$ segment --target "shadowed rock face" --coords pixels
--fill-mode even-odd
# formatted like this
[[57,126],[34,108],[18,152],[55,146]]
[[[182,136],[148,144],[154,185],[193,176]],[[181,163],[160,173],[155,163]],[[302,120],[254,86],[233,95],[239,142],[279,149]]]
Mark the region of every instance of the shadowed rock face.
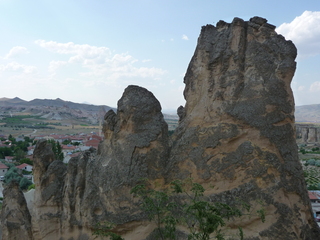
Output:
[[2,239],[4,240],[17,239],[33,240],[32,232],[31,217],[27,205],[26,201],[22,192],[19,188],[19,184],[15,181],[13,181],[6,186],[3,192],[4,199],[1,212]]
[[162,116],[160,104],[150,91],[137,86],[128,86],[118,104],[118,112],[109,111],[105,114],[103,128],[105,139],[100,145],[97,153],[92,149],[84,153],[78,158],[71,159],[67,167],[59,161],[54,160],[50,146],[44,141],[39,142],[35,151],[35,166],[36,200],[32,214],[33,223],[32,230],[34,239],[93,239],[91,230],[96,222],[107,221],[119,224],[116,230],[127,239],[151,239],[152,225],[147,222],[145,214],[141,212],[129,192],[142,178],[148,178],[154,184],[165,184],[173,180],[191,177],[209,189],[206,193],[211,200],[224,202],[232,205],[240,199],[253,205],[253,213],[263,207],[266,212],[266,222],[262,223],[258,216],[245,217],[228,224],[231,234],[238,225],[243,228],[247,239],[306,239],[317,239],[320,232],[311,214],[311,208],[306,189],[295,141],[294,116],[294,103],[290,85],[295,69],[296,49],[292,42],[286,40],[274,31],[275,27],[262,18],[255,17],[246,22],[236,17],[231,24],[220,21],[217,26],[207,25],[202,28],[197,47],[188,68],[184,81],[186,85],[184,93],[186,105],[179,108],[179,125],[171,139],[169,139],[167,125]]

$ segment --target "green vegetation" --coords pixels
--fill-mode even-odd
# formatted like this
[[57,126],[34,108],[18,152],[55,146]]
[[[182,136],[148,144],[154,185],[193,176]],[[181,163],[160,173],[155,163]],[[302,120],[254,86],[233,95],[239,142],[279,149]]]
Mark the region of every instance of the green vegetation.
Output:
[[0,147],[0,159],[4,159],[6,155],[7,156],[11,156],[13,155],[13,151],[12,148],[8,147]]
[[30,184],[27,190],[30,191],[31,189],[35,189],[35,184],[31,184],[31,186]]
[[112,233],[112,229],[116,226],[114,224],[106,222],[102,223],[97,223],[95,227],[93,232],[93,236],[109,237],[110,240],[125,240],[121,236],[113,232]]
[[6,173],[4,177],[4,181],[2,181],[6,184],[10,183],[13,180],[17,181],[19,184],[19,188],[20,186],[21,190],[27,190],[28,188],[32,183],[31,181],[24,177],[23,176],[15,166],[15,165],[10,163],[6,163],[6,164],[9,168],[9,169]]
[[[318,167],[309,167],[304,170],[304,175],[307,185],[308,190],[320,190],[320,176],[319,172]],[[314,161],[309,161],[312,162]],[[313,160],[312,158],[311,160]]]
[[[186,226],[188,230],[188,240],[202,240],[217,239],[221,240],[225,238],[228,233],[222,230],[226,223],[226,221],[243,216],[246,211],[250,216],[250,205],[241,203],[241,209],[222,203],[212,202],[204,196],[205,190],[203,186],[189,179],[185,181],[176,180],[172,182],[170,188],[164,188],[157,190],[146,180],[141,184],[139,184],[130,191],[134,196],[140,199],[140,207],[142,211],[146,213],[148,220],[156,223],[156,228],[152,234],[152,238],[164,240],[171,239],[177,239],[177,233],[176,228],[177,224]],[[95,236],[106,236],[113,240],[121,240],[123,238],[114,232],[115,224],[106,223],[98,224],[94,232]],[[255,214],[259,216],[263,222],[265,219],[265,212],[262,207]],[[243,230],[239,227],[237,236],[231,236],[240,239],[244,238]]]
[[14,159],[19,162],[20,161],[24,159],[25,159],[26,153],[30,144],[30,143],[34,140],[29,138],[31,137],[24,137],[24,141],[16,141],[16,140],[11,134],[8,136],[8,140],[11,142],[6,142],[7,147],[0,147],[0,159],[4,159],[6,155],[7,156],[14,156]]
[[65,145],[71,144],[71,140],[67,139],[63,141],[62,144]]
[[24,158],[20,160],[19,163],[21,164],[25,163],[31,165],[33,165],[33,161],[32,161],[28,158]]
[[52,151],[54,152],[55,156],[56,159],[59,160],[63,161],[64,157],[63,153],[62,152],[62,148],[59,142],[54,140],[48,140],[48,143],[50,143],[52,147]]
[[40,119],[40,117],[39,116],[25,115],[18,115],[12,116],[6,115],[1,121],[0,119],[0,123],[6,123],[6,125],[13,126],[20,126],[29,125],[33,124],[33,122],[27,119]]

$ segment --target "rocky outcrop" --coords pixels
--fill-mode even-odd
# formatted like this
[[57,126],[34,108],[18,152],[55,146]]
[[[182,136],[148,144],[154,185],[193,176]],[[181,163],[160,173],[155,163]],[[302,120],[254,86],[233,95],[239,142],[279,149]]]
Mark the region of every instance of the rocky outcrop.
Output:
[[169,162],[171,166],[170,179],[191,177],[204,184],[215,186],[209,198],[231,204],[238,199],[245,199],[253,205],[261,201],[267,208],[266,222],[262,223],[256,219],[243,219],[237,223],[245,228],[250,226],[250,230],[245,233],[255,239],[317,239],[315,233],[319,232],[310,212],[310,205],[301,168],[298,157],[295,139],[294,114],[294,103],[290,83],[295,71],[296,49],[292,42],[286,40],[274,31],[275,27],[267,23],[265,19],[254,17],[248,23],[236,17],[231,24],[221,21],[216,26],[208,25],[202,28],[197,47],[188,68],[184,81],[186,85],[184,95],[186,100],[185,115],[176,132]]
[[63,209],[63,189],[65,181],[66,170],[66,166],[61,160],[56,160],[50,144],[44,140],[40,140],[37,144],[37,146],[34,152],[34,181],[36,188],[35,192],[33,209],[32,213],[33,231],[35,239],[57,239],[51,237],[52,235],[56,237],[58,232],[63,223],[62,215]]
[[206,196],[213,201],[220,201],[233,205],[241,199],[251,204],[254,212],[264,207],[267,221],[263,222],[257,216],[243,217],[228,224],[227,229],[232,234],[240,225],[244,230],[246,239],[306,239],[317,239],[320,232],[313,218],[301,166],[298,159],[298,150],[295,142],[294,103],[290,85],[295,69],[296,49],[292,42],[286,40],[274,31],[275,27],[262,18],[255,17],[247,21],[237,18],[231,23],[220,21],[217,26],[207,25],[202,28],[197,47],[184,79],[186,105],[178,109],[179,125],[172,137],[168,138],[168,128],[163,118],[160,104],[150,91],[137,86],[129,86],[119,101],[117,113],[110,111],[105,114],[103,128],[105,139],[100,145],[98,151],[91,150],[84,153],[78,158],[71,159],[67,167],[53,158],[50,146],[44,141],[39,142],[35,151],[35,170],[36,196],[32,214],[32,231],[35,239],[93,239],[92,229],[96,223],[106,221],[118,224],[116,231],[127,239],[135,240],[152,239],[153,225],[148,222],[145,213],[141,212],[129,190],[143,178],[148,178],[154,186],[164,185],[175,179],[192,178],[206,187]]
[[319,143],[320,139],[320,130],[317,126],[313,125],[297,124],[296,127],[296,133],[297,139],[301,139],[301,142],[304,143]]
[[19,185],[16,181],[12,181],[11,183],[6,186],[3,192],[4,200],[2,206],[1,215],[2,237],[3,240],[19,240],[17,239],[33,240],[31,217],[28,209],[26,201],[22,192],[19,187]]

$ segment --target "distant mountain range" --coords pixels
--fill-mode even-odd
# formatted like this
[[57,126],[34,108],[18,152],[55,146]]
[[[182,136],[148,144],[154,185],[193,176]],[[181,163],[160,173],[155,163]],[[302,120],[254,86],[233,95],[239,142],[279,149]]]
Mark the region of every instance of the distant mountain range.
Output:
[[[30,101],[26,101],[17,97],[12,99],[8,98],[0,98],[0,116],[17,115],[31,115],[38,116],[44,119],[53,120],[79,120],[93,124],[99,123],[99,119],[103,119],[105,113],[111,109],[116,110],[116,109],[106,105],[96,105],[80,103],[76,103],[69,101],[65,101],[59,98],[55,99],[35,99]],[[177,121],[179,116],[174,115],[164,114],[164,118]]]
[[310,105],[296,106],[295,111],[295,118],[296,122],[308,122],[312,123],[312,122],[316,123],[320,123],[320,104],[314,104]]
[[[96,105],[80,103],[76,103],[69,101],[65,101],[59,98],[55,99],[35,99],[30,101],[26,101],[17,97],[15,98],[0,98],[0,116],[14,114],[14,115],[23,114],[28,114],[38,116],[45,119],[53,120],[81,119],[84,121],[93,124],[97,124],[103,117],[105,113],[111,109],[116,110],[116,109],[106,105]],[[295,106],[295,119],[297,123],[300,122],[320,123],[320,104],[315,104],[311,105]],[[178,120],[178,116],[174,115],[164,114],[165,119],[171,119]]]
[[111,109],[115,110],[114,108],[104,105],[96,106],[98,105],[83,104],[66,101],[58,98],[54,100],[50,99],[35,99],[30,101],[26,101],[17,97],[12,99],[6,98],[0,98],[0,116],[7,115],[11,115],[28,114],[38,116],[45,119],[52,120],[66,120],[70,119],[81,120],[93,124],[99,123],[99,119],[102,119],[105,113]]

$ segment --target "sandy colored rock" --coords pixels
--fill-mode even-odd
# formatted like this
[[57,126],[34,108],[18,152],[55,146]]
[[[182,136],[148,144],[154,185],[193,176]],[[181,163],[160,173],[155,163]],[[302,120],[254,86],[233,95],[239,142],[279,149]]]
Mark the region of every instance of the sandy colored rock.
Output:
[[21,239],[28,240],[33,240],[31,217],[28,209],[26,201],[22,192],[19,187],[19,184],[15,181],[11,181],[11,183],[7,185],[4,189],[3,193],[4,199],[1,211],[2,240],[17,240]]
[[[251,204],[253,213],[264,208],[266,221],[262,222],[259,216],[253,214],[228,222],[228,234],[234,234],[239,226],[243,228],[247,240],[290,240],[295,239],[312,240],[320,238],[320,231],[311,214],[311,207],[301,166],[298,159],[298,151],[295,139],[294,112],[294,102],[290,84],[295,71],[296,48],[291,41],[287,41],[275,32],[275,27],[262,18],[254,17],[248,22],[236,17],[231,24],[220,20],[216,26],[208,25],[202,28],[196,49],[189,65],[184,79],[186,104],[178,109],[179,125],[172,137],[168,137],[168,127],[163,118],[160,103],[147,89],[132,85],[127,87],[118,103],[117,112],[109,111],[104,115],[103,124],[104,141],[100,143],[98,151],[91,149],[70,160],[68,166],[55,159],[50,146],[46,141],[39,141],[34,152],[34,177],[36,186],[32,217],[32,231],[34,239],[93,239],[92,230],[96,223],[106,221],[118,224],[116,231],[126,239],[135,240],[152,240],[154,224],[148,222],[146,214],[139,209],[138,203],[130,193],[131,188],[137,184],[141,178],[148,178],[155,186],[166,184],[173,180],[191,178],[208,189],[205,193],[209,200],[235,205],[241,200]],[[185,239],[183,226],[179,226],[180,232],[179,239]],[[11,231],[7,225],[5,231]]]
[[186,100],[185,115],[175,133],[173,146],[170,157],[171,171],[170,179],[190,177],[208,186],[213,184],[214,188],[208,195],[212,200],[225,202],[232,205],[239,199],[245,199],[258,209],[261,203],[266,210],[266,223],[253,218],[234,222],[229,227],[240,225],[245,229],[246,237],[253,239],[318,239],[319,229],[312,216],[301,164],[299,163],[297,146],[295,140],[294,111],[294,102],[290,84],[296,68],[296,49],[294,44],[276,33],[273,26],[267,23],[265,19],[254,17],[247,22],[236,17],[231,24],[220,21],[217,26],[207,25],[202,28],[197,47],[188,68],[184,81],[186,85],[184,95]]

